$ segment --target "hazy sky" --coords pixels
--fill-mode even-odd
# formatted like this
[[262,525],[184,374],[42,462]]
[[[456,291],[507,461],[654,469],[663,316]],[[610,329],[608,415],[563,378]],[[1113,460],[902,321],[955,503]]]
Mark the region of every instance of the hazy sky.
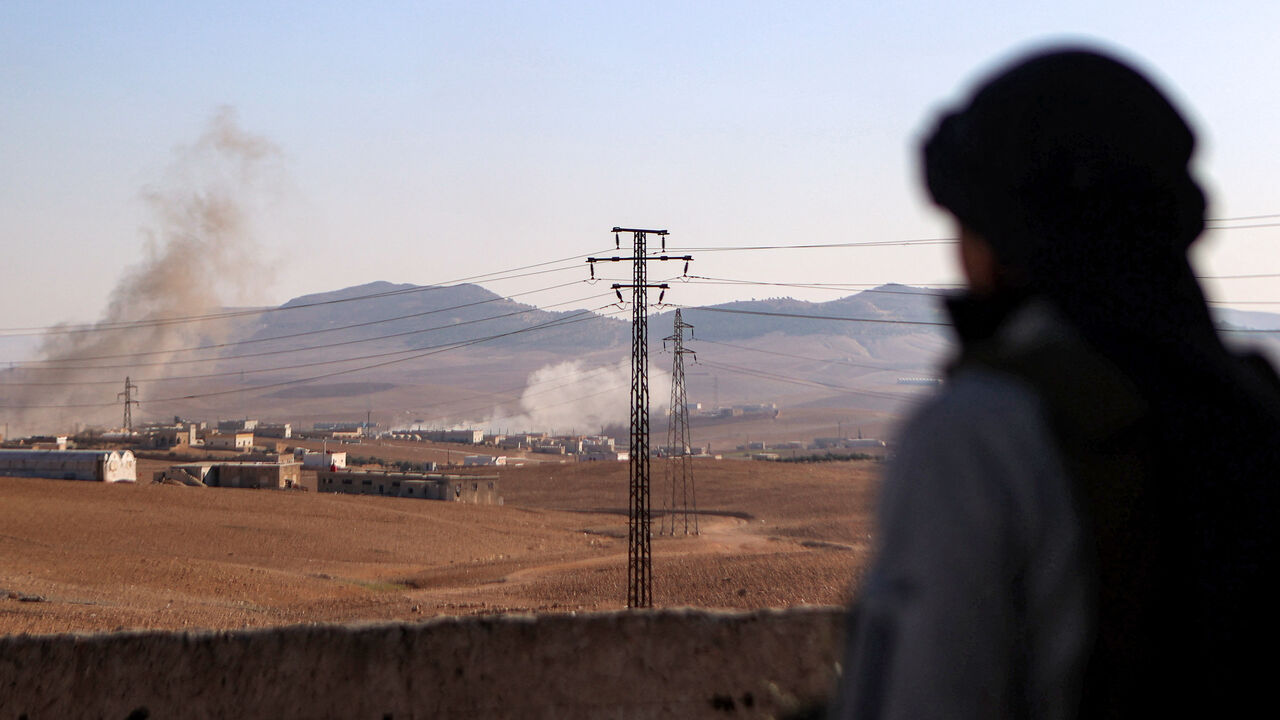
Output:
[[[2,0],[0,9],[0,234],[8,270],[0,291],[4,328],[95,318],[127,265],[136,262],[152,219],[142,191],[163,183],[176,147],[194,142],[221,106],[234,107],[243,130],[269,138],[283,151],[283,180],[263,201],[252,254],[274,270],[253,292],[226,301],[279,303],[293,296],[377,280],[428,284],[610,248],[614,224],[669,228],[673,245],[701,247],[913,239],[951,233],[917,187],[915,144],[931,117],[1001,58],[1033,44],[1068,38],[1116,50],[1151,72],[1187,113],[1201,135],[1200,168],[1217,218],[1280,213],[1274,175],[1280,155],[1280,3],[1126,2],[984,3],[512,2],[334,3],[69,2]],[[714,277],[787,282],[938,283],[956,279],[947,247],[700,253],[690,271]],[[1217,232],[1203,241],[1200,270],[1211,274],[1280,273],[1280,227]],[[690,285],[677,287],[672,299],[688,304],[784,294],[831,300],[838,292]],[[1280,301],[1277,280],[1233,280],[1210,288],[1219,300]],[[505,295],[574,279],[568,272],[488,285]],[[587,294],[600,286],[522,297],[540,305]]]

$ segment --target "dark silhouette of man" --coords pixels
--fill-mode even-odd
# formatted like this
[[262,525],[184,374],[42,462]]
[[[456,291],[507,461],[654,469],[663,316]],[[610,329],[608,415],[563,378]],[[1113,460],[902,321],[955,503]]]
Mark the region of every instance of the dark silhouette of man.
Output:
[[1163,717],[1268,712],[1273,657],[1276,613],[1269,588],[1275,556],[1276,484],[1280,479],[1280,380],[1260,357],[1234,355],[1221,345],[1186,254],[1204,227],[1205,198],[1188,169],[1195,136],[1166,97],[1136,70],[1089,49],[1056,49],[1029,55],[985,81],[964,106],[943,116],[923,145],[924,176],[931,196],[956,219],[968,292],[947,303],[962,347],[943,388],[907,425],[882,493],[877,558],[854,609],[839,718]]

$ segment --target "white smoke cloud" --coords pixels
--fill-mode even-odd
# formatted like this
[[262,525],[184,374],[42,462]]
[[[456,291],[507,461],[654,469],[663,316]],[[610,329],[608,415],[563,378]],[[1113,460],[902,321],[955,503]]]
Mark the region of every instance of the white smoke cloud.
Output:
[[[582,434],[594,432],[604,426],[629,423],[631,395],[631,365],[629,357],[615,364],[589,368],[581,361],[569,361],[543,366],[529,375],[521,398],[510,408],[495,408],[486,419],[469,424],[474,426],[507,430],[511,432],[528,431],[556,432],[566,434],[572,431]],[[668,373],[654,366],[651,360],[649,372],[650,410],[655,414],[663,413],[669,401],[671,377]]]

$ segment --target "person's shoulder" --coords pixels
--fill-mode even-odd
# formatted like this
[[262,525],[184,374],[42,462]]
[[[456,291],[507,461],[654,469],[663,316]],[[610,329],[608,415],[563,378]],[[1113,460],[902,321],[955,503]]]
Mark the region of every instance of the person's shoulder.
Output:
[[1041,398],[1031,383],[1012,374],[980,366],[970,366],[958,369],[946,382],[938,393],[919,408],[905,427],[904,438],[953,438],[984,435],[995,429],[1007,432],[1044,423],[1044,410]]
[[1065,466],[1042,399],[1033,384],[1012,374],[980,366],[957,370],[939,393],[919,409],[900,436],[895,458],[886,479],[885,516],[908,512],[973,527],[1014,522],[1020,535],[1034,537],[1067,492]]

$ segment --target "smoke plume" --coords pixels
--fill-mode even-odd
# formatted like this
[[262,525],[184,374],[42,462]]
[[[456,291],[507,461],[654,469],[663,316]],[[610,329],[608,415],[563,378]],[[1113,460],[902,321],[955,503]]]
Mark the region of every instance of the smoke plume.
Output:
[[[163,363],[179,350],[225,336],[227,321],[164,322],[171,319],[219,313],[230,304],[257,300],[268,276],[252,231],[254,215],[276,196],[282,176],[279,149],[270,141],[242,130],[231,107],[217,110],[202,135],[191,145],[179,147],[160,183],[141,191],[150,219],[142,231],[141,261],[126,268],[110,296],[104,315],[88,331],[64,332],[74,328],[63,326],[43,337],[39,361],[5,373],[10,383],[24,383],[7,397],[11,433],[66,432],[81,424],[116,427],[121,423],[122,405],[110,406],[129,375],[138,386],[144,414],[148,397],[159,398],[194,389],[177,382],[147,383],[151,379],[208,372],[211,364],[199,363],[168,370]],[[184,351],[182,358],[209,357]],[[86,383],[118,381],[118,386]]]
[[[629,423],[630,399],[630,359],[625,359],[616,364],[587,369],[581,361],[570,361],[544,366],[529,375],[524,393],[513,409],[496,408],[486,419],[470,424],[478,427],[505,428],[513,432],[526,431],[558,432],[564,435],[574,430],[581,434],[594,432],[602,426]],[[660,412],[668,403],[671,379],[669,374],[654,367],[651,362],[649,378],[651,412]]]

